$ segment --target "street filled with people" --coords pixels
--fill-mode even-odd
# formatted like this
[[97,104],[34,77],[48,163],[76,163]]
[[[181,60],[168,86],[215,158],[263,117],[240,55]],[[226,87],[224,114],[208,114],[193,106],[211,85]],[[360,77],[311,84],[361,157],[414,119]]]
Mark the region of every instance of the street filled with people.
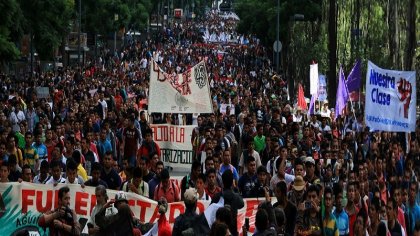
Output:
[[[270,53],[254,35],[241,35],[235,32],[237,20],[211,11],[205,18],[192,21],[176,21],[144,39],[128,38],[122,48],[114,53],[105,48],[101,50],[98,58],[87,61],[84,67],[68,67],[53,73],[37,71],[32,75],[16,76],[2,75],[0,105],[0,184],[14,182],[50,185],[52,189],[59,185],[57,207],[41,215],[38,222],[40,227],[48,228],[51,235],[100,235],[246,235],[252,231],[253,235],[358,235],[420,235],[420,194],[418,181],[420,177],[420,123],[416,127],[416,132],[408,133],[373,131],[366,126],[362,109],[350,109],[354,104],[348,103],[348,113],[338,115],[329,103],[317,104],[313,113],[301,108],[288,95],[287,79],[274,71]],[[204,60],[206,65],[214,114],[148,113],[149,76],[152,59],[168,74],[180,74]],[[193,155],[189,173],[177,180],[163,158],[161,148],[155,139],[151,124],[195,125],[190,137]],[[84,231],[76,213],[70,206],[70,190],[67,185],[95,188],[96,203]],[[134,216],[128,204],[128,193],[140,195],[158,202],[159,219],[155,222],[142,222]],[[246,217],[243,225],[238,225],[238,213],[247,198],[257,198],[260,202],[251,222]],[[197,202],[204,201],[217,205],[222,198],[224,203],[215,210],[215,218],[209,223],[204,213],[197,213]],[[165,214],[170,203],[184,202],[185,212],[177,216],[173,224],[169,224]],[[41,97],[36,87],[48,87],[49,95]],[[119,191],[114,197],[106,193],[111,190]]]

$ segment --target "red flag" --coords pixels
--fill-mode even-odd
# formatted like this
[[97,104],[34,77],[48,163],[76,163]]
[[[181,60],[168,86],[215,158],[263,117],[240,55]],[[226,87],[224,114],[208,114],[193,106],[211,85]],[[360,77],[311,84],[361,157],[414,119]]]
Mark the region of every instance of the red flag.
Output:
[[301,86],[303,85],[299,84],[298,89],[298,107],[299,107],[303,110],[307,110],[307,104],[305,100],[303,87]]

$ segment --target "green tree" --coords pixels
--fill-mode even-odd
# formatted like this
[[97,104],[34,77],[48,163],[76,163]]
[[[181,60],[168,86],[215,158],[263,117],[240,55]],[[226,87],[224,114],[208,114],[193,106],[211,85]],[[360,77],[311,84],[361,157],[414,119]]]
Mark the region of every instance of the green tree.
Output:
[[39,0],[35,1],[31,0],[19,0],[20,4],[25,20],[25,32],[31,33],[33,36],[33,42],[36,49],[41,60],[45,60],[53,58],[54,52],[63,42],[63,35],[67,35],[70,29],[70,22],[74,15],[74,0]]
[[0,14],[0,63],[2,63],[17,59],[20,53],[15,44],[15,42],[19,40],[22,33],[22,13],[19,5],[16,0],[4,0],[0,2],[0,9],[2,9],[2,14]]

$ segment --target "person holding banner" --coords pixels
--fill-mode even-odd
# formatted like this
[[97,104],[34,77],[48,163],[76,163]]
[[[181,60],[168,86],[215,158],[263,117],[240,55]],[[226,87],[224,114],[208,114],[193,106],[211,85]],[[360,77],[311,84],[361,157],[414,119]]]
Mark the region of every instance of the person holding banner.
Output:
[[58,207],[53,211],[42,214],[38,221],[39,226],[45,229],[49,227],[49,235],[52,236],[81,235],[81,226],[77,220],[77,216],[74,210],[69,208],[70,204],[70,189],[66,186],[63,187],[58,190]]

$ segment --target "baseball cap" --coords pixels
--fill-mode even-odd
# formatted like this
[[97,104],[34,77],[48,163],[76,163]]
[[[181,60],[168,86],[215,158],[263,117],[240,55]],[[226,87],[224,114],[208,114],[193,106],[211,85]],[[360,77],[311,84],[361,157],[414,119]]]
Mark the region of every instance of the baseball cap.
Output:
[[315,160],[310,156],[309,156],[305,158],[305,164],[308,163],[312,163],[310,164],[315,165]]
[[128,204],[127,196],[126,196],[125,192],[121,191],[120,191],[116,193],[115,198],[115,203],[119,202],[124,201]]

